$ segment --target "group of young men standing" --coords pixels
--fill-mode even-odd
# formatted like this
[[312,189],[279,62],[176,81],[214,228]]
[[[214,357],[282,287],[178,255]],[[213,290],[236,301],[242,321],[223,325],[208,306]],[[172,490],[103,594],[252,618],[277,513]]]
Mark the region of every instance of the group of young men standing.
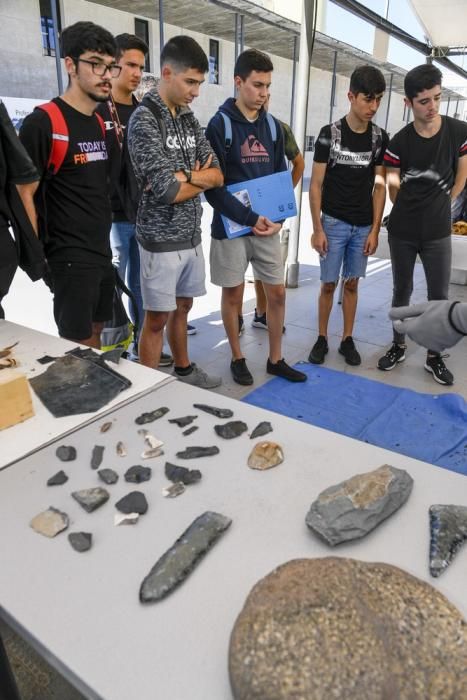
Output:
[[[48,281],[54,293],[54,315],[61,336],[99,348],[103,322],[111,317],[115,280],[111,258],[128,281],[136,301],[135,315],[144,320],[139,341],[140,362],[154,368],[164,363],[163,334],[166,327],[176,375],[183,382],[206,388],[218,387],[222,379],[211,376],[189,359],[187,344],[187,316],[195,297],[205,294],[205,269],[201,241],[201,193],[213,207],[210,265],[212,283],[222,287],[222,317],[232,353],[230,368],[234,381],[246,385],[254,383],[239,342],[245,272],[250,262],[266,298],[269,345],[266,372],[294,382],[306,381],[306,375],[289,366],[282,356],[285,292],[279,233],[281,225],[246,206],[229,192],[228,185],[286,170],[283,125],[266,111],[273,69],[269,56],[251,48],[237,58],[234,73],[236,96],[225,101],[203,132],[190,107],[208,72],[208,60],[202,48],[189,36],[175,36],[162,48],[159,85],[138,104],[132,94],[141,80],[147,46],[136,37],[124,34],[114,39],[108,31],[90,22],[80,22],[62,31],[62,48],[70,83],[63,96],[34,111],[25,121],[19,135],[41,176],[38,205],[49,269]],[[312,245],[320,256],[319,336],[309,355],[310,362],[322,364],[328,351],[327,328],[337,282],[342,275],[344,328],[339,351],[350,365],[362,362],[352,338],[359,277],[364,277],[368,257],[376,251],[385,202],[385,169],[394,206],[388,224],[394,280],[393,306],[404,306],[410,299],[415,258],[419,253],[426,273],[429,299],[447,299],[450,265],[450,198],[464,189],[467,172],[467,125],[438,114],[442,75],[431,65],[414,68],[405,78],[406,99],[414,114],[414,122],[390,139],[373,121],[386,87],[382,72],[368,65],[356,69],[351,77],[349,94],[350,110],[346,116],[321,130],[316,146],[310,191],[313,226]],[[123,205],[120,177],[122,151],[127,147],[140,195],[135,221],[130,221]],[[387,371],[405,358],[404,337],[396,333],[393,345],[377,365]],[[429,350],[425,367],[443,384],[454,381],[440,354]],[[249,235],[228,239],[220,215],[251,229]],[[58,169],[51,158],[56,139],[67,143]],[[57,109],[64,123],[57,135]],[[110,171],[111,198],[106,187]],[[226,123],[232,132],[226,139]]]

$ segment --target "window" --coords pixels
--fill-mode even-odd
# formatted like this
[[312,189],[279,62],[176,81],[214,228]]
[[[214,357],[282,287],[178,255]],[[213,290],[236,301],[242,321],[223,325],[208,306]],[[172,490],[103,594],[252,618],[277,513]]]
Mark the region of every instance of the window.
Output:
[[[40,0],[39,4],[40,6],[41,28],[43,55],[49,56],[55,56],[55,40],[52,13],[52,8],[51,3],[56,1],[54,0]],[[61,31],[60,10],[58,1],[56,2],[58,23],[57,34]]]
[[[135,35],[142,40],[149,46],[149,25],[148,21],[143,19],[135,18]],[[147,53],[145,60],[145,72],[150,72],[150,52]]]
[[209,84],[219,84],[219,41],[211,39],[209,41]]

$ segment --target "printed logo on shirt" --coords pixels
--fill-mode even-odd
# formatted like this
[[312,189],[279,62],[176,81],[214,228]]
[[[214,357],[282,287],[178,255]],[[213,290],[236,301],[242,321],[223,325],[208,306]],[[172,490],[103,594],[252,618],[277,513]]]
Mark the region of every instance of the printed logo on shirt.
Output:
[[189,135],[182,139],[182,146],[180,145],[180,141],[177,135],[173,136],[168,134],[166,141],[166,146],[171,149],[176,149],[187,148],[196,148],[196,139],[194,135]]
[[255,135],[249,135],[241,146],[240,148],[241,162],[246,163],[269,162],[270,158],[267,150]]
[[83,165],[90,162],[96,161],[107,160],[108,158],[105,141],[88,141],[84,142],[78,142],[77,145],[80,151],[79,153],[74,154],[73,158],[76,165]]
[[373,155],[372,151],[362,152],[357,152],[342,150],[338,150],[336,153],[336,158],[335,163],[341,165],[349,165],[355,167],[366,167],[370,165],[373,159]]

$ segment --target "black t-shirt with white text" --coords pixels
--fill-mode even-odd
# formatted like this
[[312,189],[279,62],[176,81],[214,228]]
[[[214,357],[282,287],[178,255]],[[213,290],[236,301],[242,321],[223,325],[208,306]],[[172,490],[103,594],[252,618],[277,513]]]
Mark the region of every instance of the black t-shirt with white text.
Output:
[[[120,176],[121,158],[121,151],[114,126],[107,103],[102,103],[97,107],[97,112],[101,115],[104,120],[106,131],[106,144],[109,160],[110,192],[112,215],[113,221],[126,221],[127,217],[124,213],[118,191],[118,185]],[[117,103],[115,104],[119,120],[124,131],[132,114],[137,106],[137,102],[131,105]]]
[[[88,116],[76,110],[59,97],[53,100],[63,113],[69,131],[69,144],[61,169],[45,184],[45,202],[47,218],[47,239],[44,244],[48,260],[59,261],[84,262],[95,264],[106,264],[111,258],[110,240],[111,214],[108,186],[107,153],[102,129],[95,115]],[[42,177],[46,172],[52,144],[52,130],[50,118],[44,111],[37,109],[27,116],[20,131],[20,138]]]
[[[373,220],[373,205],[372,196],[374,185],[375,165],[382,165],[384,152],[389,140],[386,132],[382,129],[382,145],[376,159],[372,151],[372,123],[364,133],[358,133],[351,130],[344,116],[341,120],[341,141],[340,148],[336,154],[336,161],[334,165],[327,167],[322,189],[322,203],[321,207],[323,213],[353,225],[360,226],[371,225]],[[315,147],[314,161],[318,163],[328,163],[331,146],[331,124],[321,128]]]
[[386,151],[384,162],[386,167],[400,169],[401,186],[389,218],[388,229],[390,235],[405,240],[434,240],[449,236],[451,232],[451,201],[450,194],[454,181],[458,158],[467,156],[467,123],[443,115],[440,129],[434,136],[427,138],[420,136],[411,123],[398,132],[391,140]]

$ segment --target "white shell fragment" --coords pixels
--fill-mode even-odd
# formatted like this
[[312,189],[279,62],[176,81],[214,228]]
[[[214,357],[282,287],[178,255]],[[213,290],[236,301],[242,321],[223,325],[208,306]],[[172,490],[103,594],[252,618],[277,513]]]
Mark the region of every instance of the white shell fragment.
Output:
[[164,455],[164,451],[159,447],[155,447],[157,448],[153,448],[143,451],[141,454],[141,458],[144,459],[148,459],[158,457]]
[[116,446],[116,451],[118,456],[123,457],[127,456],[127,451],[125,446],[123,442],[119,441]]
[[125,525],[132,525],[137,523],[139,518],[139,513],[133,513],[125,514],[118,512],[120,513],[115,513],[114,518],[114,526]]
[[178,496],[182,494],[185,490],[185,485],[181,482],[175,482],[162,489],[162,494],[164,497],[173,498]]

